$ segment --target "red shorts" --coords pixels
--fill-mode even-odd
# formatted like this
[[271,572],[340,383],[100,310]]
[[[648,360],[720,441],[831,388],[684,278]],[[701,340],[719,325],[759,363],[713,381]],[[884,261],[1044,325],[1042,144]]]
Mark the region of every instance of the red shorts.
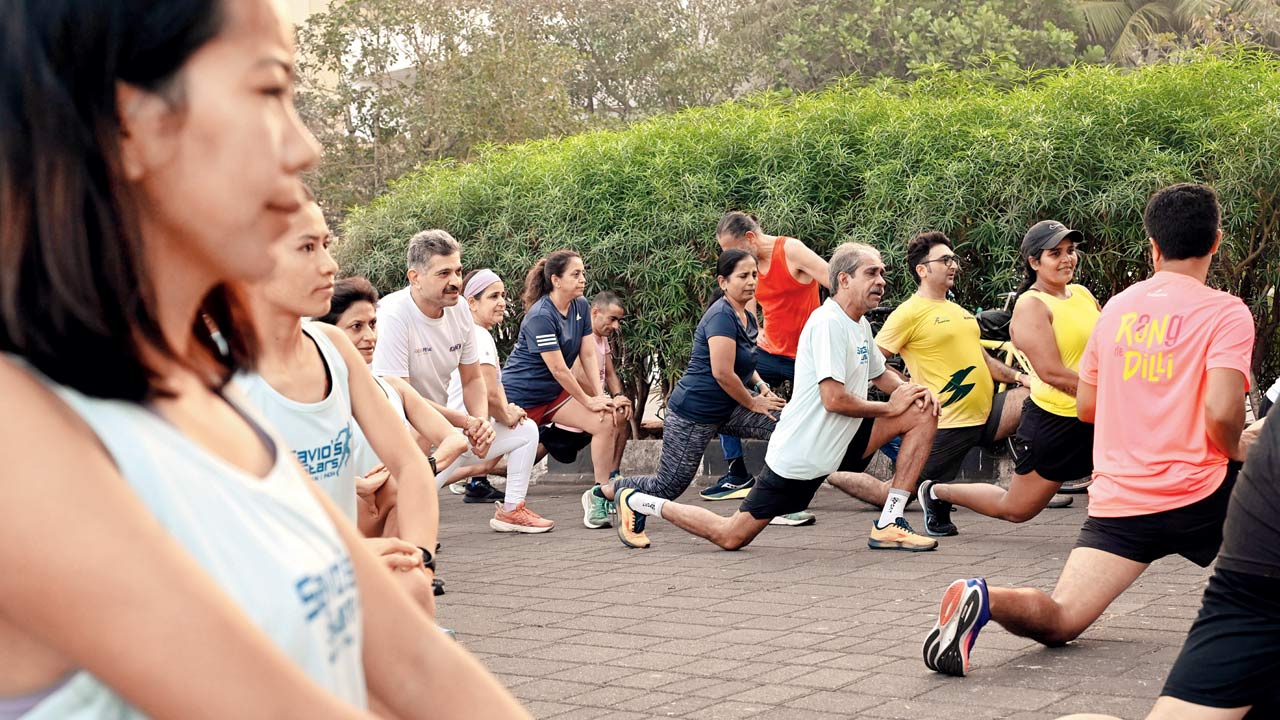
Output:
[[530,408],[526,408],[526,413],[529,419],[533,421],[535,425],[542,425],[550,422],[554,415],[559,410],[570,400],[570,396],[567,391],[562,391],[553,401]]

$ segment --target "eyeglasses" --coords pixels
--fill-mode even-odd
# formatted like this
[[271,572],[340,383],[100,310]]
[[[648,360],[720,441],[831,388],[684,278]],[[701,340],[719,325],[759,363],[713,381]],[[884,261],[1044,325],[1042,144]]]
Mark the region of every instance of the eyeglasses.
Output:
[[954,255],[946,255],[935,259],[922,261],[920,264],[928,264],[936,262],[940,262],[944,264],[945,267],[957,267],[960,261],[958,257]]

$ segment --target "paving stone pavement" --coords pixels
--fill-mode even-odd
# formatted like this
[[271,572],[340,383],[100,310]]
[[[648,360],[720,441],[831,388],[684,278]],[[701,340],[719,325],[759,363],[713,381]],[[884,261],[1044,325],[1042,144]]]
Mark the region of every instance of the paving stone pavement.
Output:
[[[538,535],[498,534],[487,528],[493,509],[441,494],[441,572],[448,594],[438,599],[440,624],[456,629],[460,639],[538,718],[639,720],[643,718],[731,719],[736,718],[938,718],[1046,720],[1070,713],[1099,712],[1126,718],[1146,717],[1198,608],[1210,572],[1178,557],[1157,561],[1083,637],[1063,648],[1046,649],[989,623],[974,647],[970,677],[953,679],[927,671],[920,658],[920,644],[934,621],[942,591],[953,579],[983,574],[994,585],[1026,585],[1050,590],[1085,518],[1086,496],[1066,510],[1048,510],[1022,526],[988,519],[963,509],[952,514],[962,533],[929,553],[872,551],[865,540],[876,511],[827,486],[820,491],[810,509],[819,517],[815,526],[769,527],[749,548],[728,553],[659,520],[649,522],[650,550],[627,550],[611,529],[589,530],[582,525],[579,497],[585,485],[542,483],[531,488],[529,506],[558,523],[554,532]],[[730,501],[705,505],[728,516],[739,503]],[[919,529],[924,523],[914,503],[906,516]],[[695,486],[680,500],[700,504]]]

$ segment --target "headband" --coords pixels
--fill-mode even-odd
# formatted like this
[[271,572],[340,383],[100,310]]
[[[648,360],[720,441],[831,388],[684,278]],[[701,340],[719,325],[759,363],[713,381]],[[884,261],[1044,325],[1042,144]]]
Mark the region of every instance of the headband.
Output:
[[491,269],[485,268],[476,272],[467,283],[463,291],[463,295],[468,298],[473,298],[495,282],[499,282],[502,280]]

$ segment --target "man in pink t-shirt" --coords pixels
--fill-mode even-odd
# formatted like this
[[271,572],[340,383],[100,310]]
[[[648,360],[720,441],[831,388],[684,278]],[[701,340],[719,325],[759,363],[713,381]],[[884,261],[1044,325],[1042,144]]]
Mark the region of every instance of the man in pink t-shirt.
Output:
[[1096,424],[1089,515],[1051,596],[1035,588],[987,588],[984,578],[955,581],[944,598],[942,617],[924,646],[927,665],[942,672],[959,675],[967,673],[969,648],[986,618],[995,620],[1012,633],[1054,646],[1077,638],[1155,559],[1178,554],[1205,568],[1217,556],[1229,497],[1242,456],[1240,444],[1254,335],[1252,317],[1241,299],[1205,286],[1209,267],[1221,241],[1220,214],[1216,193],[1205,185],[1179,184],[1155,193],[1143,214],[1156,274],[1114,296],[1104,307],[1080,362],[1077,398],[1079,419]]

